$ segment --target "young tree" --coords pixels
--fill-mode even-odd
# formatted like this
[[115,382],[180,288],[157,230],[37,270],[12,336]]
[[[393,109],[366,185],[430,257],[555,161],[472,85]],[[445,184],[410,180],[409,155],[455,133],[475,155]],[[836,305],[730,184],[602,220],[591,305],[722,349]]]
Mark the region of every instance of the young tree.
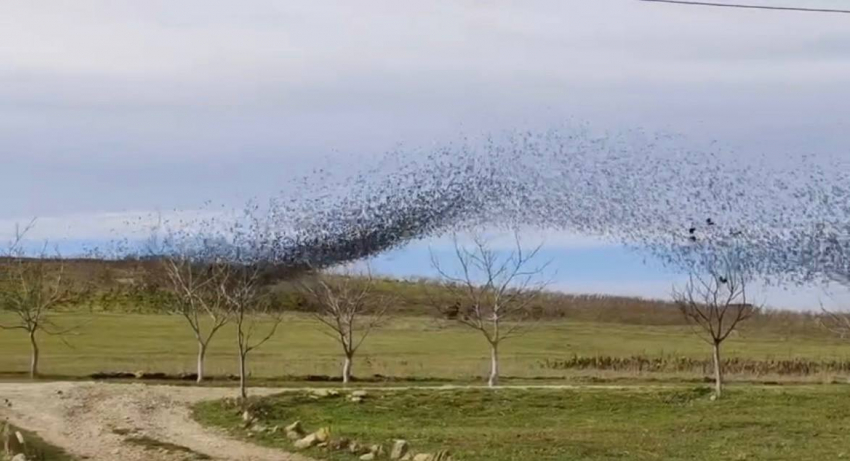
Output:
[[339,343],[343,350],[344,360],[342,371],[343,384],[347,385],[352,379],[352,362],[355,354],[372,330],[384,320],[392,300],[375,292],[375,280],[369,270],[364,274],[314,272],[311,277],[300,284],[302,290],[316,306],[314,317],[330,330],[329,335]]
[[[816,254],[817,262],[814,266],[816,271],[820,271],[820,278],[830,284],[837,285],[845,290],[850,289],[850,225],[842,229],[832,228],[830,234],[821,233],[818,237],[821,242],[818,246]],[[838,308],[834,309],[828,308],[821,304],[822,314],[820,318],[821,325],[834,334],[845,340],[850,335],[850,310]]]
[[23,330],[27,334],[31,347],[31,360],[29,374],[32,379],[38,377],[40,352],[38,341],[38,332],[53,335],[64,335],[71,329],[61,329],[51,319],[53,313],[62,302],[67,300],[71,292],[69,283],[64,276],[64,265],[61,258],[48,258],[44,249],[38,257],[27,258],[21,246],[25,234],[33,227],[31,222],[25,229],[16,229],[15,238],[11,244],[7,257],[3,259],[0,269],[3,280],[0,289],[0,312],[10,313],[14,320],[7,324],[0,324],[0,329],[13,330]]
[[240,396],[243,401],[247,398],[247,381],[246,366],[248,354],[272,338],[282,320],[280,307],[274,304],[262,286],[261,270],[257,264],[243,264],[231,263],[227,268],[227,276],[220,279],[219,288],[226,303],[236,329],[236,342],[238,350],[238,361],[240,384]]
[[696,227],[690,228],[688,238],[689,244],[670,254],[677,254],[681,263],[689,267],[689,279],[682,290],[673,289],[673,298],[687,321],[693,326],[696,333],[712,347],[715,382],[715,394],[718,399],[722,395],[723,378],[721,354],[721,345],[740,324],[758,312],[760,308],[750,303],[747,294],[747,288],[753,276],[744,247],[733,239],[729,240],[725,239],[720,244],[712,240],[710,229],[713,225],[712,220],[707,220],[708,231],[706,236],[698,236]]
[[229,272],[226,264],[206,260],[202,258],[196,259],[184,254],[173,257],[166,257],[163,262],[173,297],[168,309],[173,313],[182,316],[188,323],[198,344],[197,369],[197,383],[204,381],[204,361],[209,344],[217,332],[230,321],[230,312],[221,287],[226,285]]
[[481,332],[490,347],[491,362],[488,386],[495,387],[499,381],[499,348],[504,341],[522,332],[527,320],[531,317],[530,305],[541,293],[547,284],[537,281],[547,265],[537,266],[532,265],[539,252],[541,245],[529,251],[523,249],[518,233],[514,233],[515,249],[505,252],[493,249],[490,243],[480,234],[474,235],[472,247],[464,247],[459,242],[456,235],[453,240],[455,261],[459,266],[459,271],[448,271],[432,253],[432,265],[444,282],[443,287],[466,305],[457,318],[460,323]]
[[[850,289],[850,223],[833,222],[823,222],[800,246],[806,249],[802,252],[808,256],[807,260],[809,271],[806,275],[805,280],[818,280],[832,285],[836,285],[845,290]],[[820,318],[822,326],[843,339],[850,335],[850,312],[846,309],[831,309],[821,305],[822,314]],[[840,212],[827,216],[834,220],[840,219]],[[845,214],[850,214],[850,205],[845,201]]]

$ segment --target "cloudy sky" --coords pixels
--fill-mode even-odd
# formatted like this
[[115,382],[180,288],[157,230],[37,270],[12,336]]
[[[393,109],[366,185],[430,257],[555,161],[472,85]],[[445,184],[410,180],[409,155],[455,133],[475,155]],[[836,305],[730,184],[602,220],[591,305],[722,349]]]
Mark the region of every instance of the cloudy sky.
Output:
[[[850,154],[850,53],[850,15],[782,12],[668,5],[627,0],[418,1],[167,1],[73,0],[45,2],[6,0],[0,15],[0,225],[7,229],[33,216],[39,217],[39,238],[97,241],[129,217],[177,209],[192,213],[207,201],[235,206],[250,198],[270,196],[285,188],[289,178],[330,158],[332,164],[363,162],[399,145],[421,147],[466,135],[546,126],[577,119],[603,130],[646,129],[677,133],[697,144],[715,140],[745,156],[766,153],[779,159],[791,153]],[[673,276],[643,263],[640,257],[573,236],[547,236],[559,265],[558,284],[571,290],[666,296]],[[429,272],[426,242],[384,257],[380,263],[386,271],[403,274]],[[773,304],[808,307],[817,301],[814,293],[772,294]],[[842,7],[843,0],[752,1],[760,4]]]

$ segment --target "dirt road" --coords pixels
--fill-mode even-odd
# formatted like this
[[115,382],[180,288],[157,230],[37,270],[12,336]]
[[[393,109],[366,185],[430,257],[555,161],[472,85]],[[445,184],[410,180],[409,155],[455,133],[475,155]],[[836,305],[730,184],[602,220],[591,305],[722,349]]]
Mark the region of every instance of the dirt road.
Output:
[[[48,383],[0,383],[0,420],[7,417],[13,424],[37,433],[46,441],[84,459],[96,461],[185,461],[186,455],[156,451],[128,442],[130,438],[144,437],[185,447],[216,460],[239,461],[311,461],[303,456],[251,445],[231,438],[225,433],[202,427],[191,418],[189,406],[195,402],[235,396],[236,391],[231,388],[104,383],[100,382],[52,382]],[[501,389],[511,388],[528,389],[634,389],[636,386],[594,385],[534,385],[530,386],[502,386]],[[265,395],[286,391],[307,390],[311,389],[250,388],[251,395]],[[415,388],[441,390],[478,388],[482,386],[439,386]],[[411,389],[408,387],[393,387],[383,391]],[[4,399],[10,401],[11,407],[5,404]]]
[[[234,396],[234,389],[125,384],[56,382],[52,383],[0,383],[0,419],[6,418],[15,425],[38,433],[45,441],[63,448],[82,459],[97,461],[173,461],[186,459],[187,455],[148,448],[127,442],[128,438],[148,437],[155,440],[180,445],[216,460],[239,461],[310,461],[306,457],[256,446],[235,440],[222,433],[205,428],[192,420],[188,406],[197,401]],[[267,394],[280,390],[266,389],[251,389],[252,394]],[[7,406],[4,399],[8,400],[11,406]]]

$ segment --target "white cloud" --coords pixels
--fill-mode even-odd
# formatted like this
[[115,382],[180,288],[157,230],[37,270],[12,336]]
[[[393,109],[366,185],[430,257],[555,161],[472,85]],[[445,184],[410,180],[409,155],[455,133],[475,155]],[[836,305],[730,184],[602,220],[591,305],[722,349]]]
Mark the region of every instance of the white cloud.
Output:
[[[842,125],[850,91],[845,83],[850,77],[850,31],[843,16],[686,7],[620,0],[566,1],[545,0],[478,2],[439,0],[425,2],[312,0],[293,1],[247,0],[238,5],[215,0],[162,1],[82,0],[43,3],[7,0],[0,21],[0,57],[0,209],[3,217],[104,210],[184,207],[210,199],[222,203],[240,191],[252,196],[273,194],[294,166],[335,151],[355,157],[378,153],[401,143],[416,146],[527,125],[547,126],[571,116],[592,121],[604,129],[637,126],[662,129],[769,150],[845,148],[847,128]],[[830,6],[830,0],[808,0],[807,4]],[[26,191],[26,204],[12,198]]]

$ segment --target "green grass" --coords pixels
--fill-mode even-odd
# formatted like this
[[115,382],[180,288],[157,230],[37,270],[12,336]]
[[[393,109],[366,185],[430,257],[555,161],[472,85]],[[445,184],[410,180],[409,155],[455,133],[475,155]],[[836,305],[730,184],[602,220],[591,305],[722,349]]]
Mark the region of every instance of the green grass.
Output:
[[[78,377],[101,371],[153,371],[173,374],[195,371],[196,345],[189,329],[180,317],[164,315],[73,313],[54,316],[59,326],[82,325],[74,334],[65,337],[71,348],[55,336],[41,335],[41,372],[47,375]],[[632,356],[710,358],[708,347],[683,326],[657,326],[569,321],[545,321],[524,336],[505,342],[502,351],[502,375],[524,378],[624,377],[614,372],[547,369],[541,366],[545,361],[568,358],[572,355],[626,357]],[[355,360],[354,375],[365,377],[375,375],[474,381],[487,374],[488,352],[481,334],[460,326],[424,317],[404,317],[396,319],[375,332],[365,343]],[[249,356],[249,370],[254,378],[314,375],[338,375],[341,356],[338,345],[324,333],[319,324],[306,315],[289,315],[276,337]],[[827,336],[746,329],[723,345],[725,356],[759,360],[783,359],[850,360],[850,343]],[[29,366],[29,346],[26,337],[18,331],[0,330],[0,373],[24,373]],[[206,368],[208,375],[228,375],[236,372],[235,333],[230,327],[220,330],[209,351]],[[626,377],[662,378],[660,374],[641,376],[628,373]],[[815,376],[810,379],[829,381],[831,376]],[[678,377],[697,378],[692,372]],[[10,319],[0,316],[0,322]]]
[[[708,388],[658,389],[502,390],[371,391],[363,403],[355,404],[342,397],[314,400],[303,394],[283,394],[253,401],[252,406],[265,426],[286,425],[298,419],[311,431],[329,425],[334,437],[348,437],[360,442],[390,444],[392,439],[405,438],[418,453],[448,448],[460,461],[594,461],[623,460],[692,461],[841,459],[850,457],[847,434],[850,429],[850,393],[845,386],[798,386],[768,387],[739,386],[730,389],[722,400],[710,401]],[[195,417],[203,423],[227,429],[237,436],[249,437],[231,401],[204,402],[195,408]],[[287,449],[290,443],[280,434],[251,435],[254,442]],[[357,459],[350,455],[311,449],[308,455],[321,459],[340,461]]]
[[[10,430],[14,433],[14,431],[20,431],[24,437],[30,454],[29,459],[33,461],[76,461],[76,459],[62,449],[49,444],[39,437],[36,433],[10,426]],[[0,444],[0,459],[4,459],[2,451],[3,447]],[[0,430],[2,430],[2,425],[0,425]]]

